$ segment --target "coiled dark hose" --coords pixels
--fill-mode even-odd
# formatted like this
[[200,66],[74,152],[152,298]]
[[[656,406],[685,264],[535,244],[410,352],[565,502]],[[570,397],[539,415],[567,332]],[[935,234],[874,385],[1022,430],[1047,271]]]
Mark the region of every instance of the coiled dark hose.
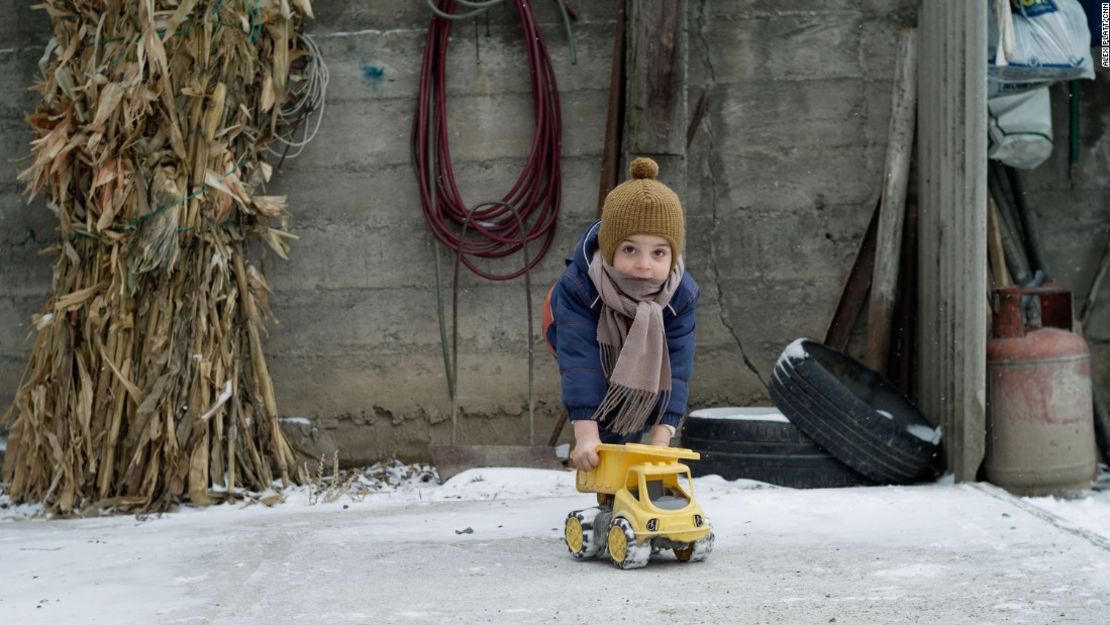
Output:
[[[560,155],[561,121],[556,79],[543,37],[528,1],[514,0],[522,24],[530,74],[535,132],[525,166],[508,192],[497,201],[483,203],[472,214],[458,191],[451,161],[447,128],[445,74],[447,52],[452,21],[439,15],[455,13],[456,0],[435,0],[436,16],[429,27],[423,58],[413,138],[413,149],[425,218],[434,237],[452,251],[461,254],[462,262],[475,274],[490,280],[509,280],[523,275],[540,262],[553,241],[561,197]],[[516,254],[525,241],[540,241],[538,251],[518,269],[502,274],[485,271],[475,265],[473,258],[496,259]],[[477,238],[465,238],[458,230],[468,220],[468,230],[478,234]],[[485,3],[468,2],[466,6],[478,6]],[[515,208],[518,219],[506,204]]]

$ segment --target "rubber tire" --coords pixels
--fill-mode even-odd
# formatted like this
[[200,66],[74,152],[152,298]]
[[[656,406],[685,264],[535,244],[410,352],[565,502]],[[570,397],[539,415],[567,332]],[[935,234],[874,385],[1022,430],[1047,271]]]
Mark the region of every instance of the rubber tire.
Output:
[[[598,507],[594,507],[569,513],[565,523],[564,536],[564,541],[572,557],[579,560],[597,557],[602,550],[603,545],[598,544],[597,535],[595,531],[595,523],[602,510]],[[582,544],[580,550],[575,550],[572,546],[569,536],[572,520],[576,521],[580,528],[580,537]]]
[[873,481],[850,468],[823,449],[791,423],[772,420],[709,418],[690,415],[684,422],[680,445],[701,453],[701,460],[686,461],[695,477],[715,474],[729,480],[749,479],[792,488],[831,488],[874,485]]
[[[911,433],[908,428],[916,426],[933,429],[917,407],[880,375],[849,356],[815,341],[800,338],[786,349],[775,366],[770,386],[771,399],[777,408],[804,433],[845,464],[874,481],[883,484],[906,484],[936,478],[941,457],[940,442],[927,441]],[[879,409],[891,416],[884,416]]]
[[621,561],[614,555],[611,542],[607,539],[607,552],[612,563],[620,569],[634,569],[646,566],[650,558],[652,547],[649,541],[642,543],[636,543],[635,534],[629,521],[621,517],[613,517],[610,522],[607,537],[615,531],[620,532],[623,536],[625,546],[624,557]]

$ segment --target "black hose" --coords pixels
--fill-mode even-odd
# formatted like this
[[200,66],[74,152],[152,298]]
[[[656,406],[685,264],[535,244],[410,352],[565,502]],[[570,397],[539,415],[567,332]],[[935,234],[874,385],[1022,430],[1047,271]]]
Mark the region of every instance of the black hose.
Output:
[[1025,235],[1029,260],[1033,270],[1039,269],[1048,277],[1051,273],[1045,260],[1044,250],[1038,230],[1034,223],[1029,209],[1023,184],[1019,173],[1015,168],[1006,166],[1005,170],[1013,197],[1013,204]]

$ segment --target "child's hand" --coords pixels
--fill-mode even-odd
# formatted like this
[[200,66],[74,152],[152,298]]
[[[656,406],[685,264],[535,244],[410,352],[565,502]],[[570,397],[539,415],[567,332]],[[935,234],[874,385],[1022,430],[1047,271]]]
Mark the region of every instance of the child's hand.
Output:
[[596,468],[599,463],[597,448],[601,443],[596,422],[591,420],[580,420],[574,422],[574,431],[575,445],[569,456],[569,462],[575,468],[582,471],[590,471]]
[[665,446],[669,446],[671,437],[673,437],[675,430],[663,424],[658,424],[652,427],[650,435],[650,442],[652,445]]
[[602,442],[598,439],[580,441],[570,453],[569,458],[570,464],[575,468],[581,471],[590,471],[596,468],[599,463],[599,456],[596,449]]

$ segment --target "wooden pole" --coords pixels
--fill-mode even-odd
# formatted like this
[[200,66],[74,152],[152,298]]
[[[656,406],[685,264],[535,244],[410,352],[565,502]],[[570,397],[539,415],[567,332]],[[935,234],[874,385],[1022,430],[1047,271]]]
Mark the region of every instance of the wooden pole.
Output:
[[637,0],[628,4],[627,52],[626,56],[627,84],[625,114],[625,131],[626,153],[630,156],[650,156],[660,164],[660,178],[682,198],[685,184],[685,166],[687,119],[687,4],[686,0]]
[[957,481],[975,481],[985,453],[986,428],[987,256],[986,252],[987,174],[987,3],[960,0],[931,0],[919,3],[918,23],[920,36],[917,163],[920,218],[918,339],[917,396],[922,412],[934,423],[942,426],[945,462]]
[[625,63],[625,39],[626,19],[625,0],[617,0],[619,9],[613,48],[613,57],[611,63],[609,96],[596,216],[600,219],[605,197],[619,181],[620,148],[623,122]]

